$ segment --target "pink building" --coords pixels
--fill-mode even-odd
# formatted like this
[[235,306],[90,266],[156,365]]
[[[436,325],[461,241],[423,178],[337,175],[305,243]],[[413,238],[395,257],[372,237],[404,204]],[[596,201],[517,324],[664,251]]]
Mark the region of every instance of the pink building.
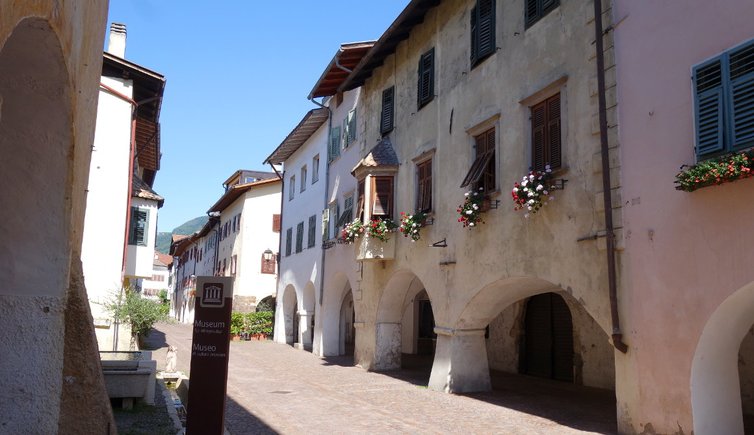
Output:
[[621,256],[620,306],[628,353],[616,357],[616,388],[620,432],[741,434],[754,413],[754,288],[754,178],[687,192],[675,189],[675,177],[681,167],[744,151],[754,146],[754,2],[747,0],[716,2],[704,0],[671,0],[659,2],[615,0],[612,12],[617,70],[617,93],[625,251]]

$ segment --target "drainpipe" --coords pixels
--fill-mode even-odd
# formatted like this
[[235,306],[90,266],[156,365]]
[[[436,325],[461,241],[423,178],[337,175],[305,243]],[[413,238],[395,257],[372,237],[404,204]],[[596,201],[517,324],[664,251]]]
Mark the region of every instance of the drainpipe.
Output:
[[604,32],[602,22],[602,9],[601,0],[594,0],[595,25],[596,55],[598,90],[600,139],[601,148],[603,193],[605,216],[606,240],[607,247],[606,251],[607,257],[609,293],[612,325],[612,339],[614,347],[624,354],[628,351],[628,347],[623,341],[623,335],[620,328],[617,295],[617,285],[615,251],[615,239],[612,215],[612,205],[610,175],[606,107],[603,38]]
[[[332,129],[332,110],[328,107],[310,97],[309,100],[314,104],[322,108],[327,109],[328,113],[328,132],[327,137],[328,137],[326,149],[327,149],[327,155],[325,175],[325,182],[324,209],[328,209],[329,179],[330,168],[329,149],[331,140],[330,136]],[[325,265],[326,257],[324,248],[321,249],[320,274],[319,305],[321,306],[323,302],[324,283],[325,275]],[[340,66],[336,58],[336,64],[338,67],[347,71],[344,67]]]

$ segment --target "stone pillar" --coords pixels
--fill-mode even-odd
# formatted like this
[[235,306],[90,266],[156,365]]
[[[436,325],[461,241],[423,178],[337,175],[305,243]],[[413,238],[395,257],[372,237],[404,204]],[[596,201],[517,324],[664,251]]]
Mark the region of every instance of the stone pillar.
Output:
[[378,371],[385,370],[401,369],[401,323],[392,323],[384,322],[376,324],[376,342],[373,369]]
[[299,349],[312,349],[312,335],[311,322],[313,314],[315,313],[304,310],[296,312],[299,317],[299,329],[296,342],[295,347]]
[[437,338],[435,355],[428,387],[433,390],[454,393],[464,393],[486,391],[492,390],[484,335],[485,329],[457,329],[441,327],[436,327]]

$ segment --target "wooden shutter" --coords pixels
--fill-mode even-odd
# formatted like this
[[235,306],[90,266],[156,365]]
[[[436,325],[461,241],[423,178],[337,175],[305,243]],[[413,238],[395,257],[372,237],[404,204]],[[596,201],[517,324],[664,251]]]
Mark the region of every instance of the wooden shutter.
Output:
[[696,137],[696,153],[700,159],[724,150],[724,83],[721,57],[694,68]]
[[272,217],[272,231],[278,233],[281,231],[281,215],[279,214],[273,214]]
[[315,246],[316,242],[316,215],[309,216],[308,239],[307,247],[310,248]]
[[363,221],[364,212],[365,196],[365,180],[361,179],[358,183],[358,201],[357,210],[356,214],[359,219]]
[[418,108],[421,108],[433,99],[434,95],[434,48],[433,48],[422,55],[419,60],[418,73],[418,86],[417,90],[418,102]]
[[495,139],[496,133],[494,127],[479,136],[483,136],[484,150],[486,157],[482,167],[482,173],[480,179],[481,182],[479,187],[483,188],[485,193],[494,191],[496,187],[496,178]]
[[754,41],[730,53],[729,58],[729,63],[731,102],[731,150],[738,150],[754,146]]
[[393,177],[374,177],[373,190],[373,200],[372,215],[392,218],[393,186]]
[[552,170],[561,167],[561,108],[560,93],[547,100],[547,128],[546,159],[545,164],[550,164]]
[[394,126],[394,86],[384,90],[382,94],[382,107],[380,125],[380,131],[383,135],[388,133],[393,130]]
[[552,335],[551,312],[551,301],[548,294],[541,294],[531,297],[527,302],[525,316],[525,350],[523,354],[524,359],[522,372],[529,375],[547,378],[552,378]]
[[549,293],[551,301],[552,349],[552,375],[553,379],[569,382],[573,382],[573,358],[574,354],[573,339],[573,330],[571,313],[564,299],[559,295],[553,293]]
[[495,0],[478,0],[477,5],[478,16],[477,20],[478,36],[477,55],[479,61],[492,54],[496,50],[495,37]]
[[417,210],[421,212],[429,212],[432,208],[432,160],[425,161],[417,166],[418,178],[418,191]]
[[297,224],[296,236],[296,253],[302,252],[303,248],[303,240],[304,226],[304,222],[301,222]]
[[293,238],[292,228],[288,228],[286,232],[286,256],[290,256],[292,251],[292,236]]

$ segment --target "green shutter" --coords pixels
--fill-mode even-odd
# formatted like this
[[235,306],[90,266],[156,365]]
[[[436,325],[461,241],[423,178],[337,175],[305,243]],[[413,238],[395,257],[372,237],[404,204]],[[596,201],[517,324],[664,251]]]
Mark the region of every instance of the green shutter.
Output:
[[348,113],[348,119],[347,123],[348,127],[347,132],[347,139],[349,145],[355,141],[357,137],[357,122],[356,109],[353,110]]
[[147,246],[148,210],[135,207],[131,207],[130,225],[128,245]]
[[338,157],[340,154],[341,127],[333,127],[331,130],[330,140],[329,155],[331,161]]
[[316,215],[309,216],[308,239],[307,247],[310,248],[315,246],[316,242],[315,237],[316,239]]
[[382,107],[380,125],[380,131],[383,135],[388,133],[393,130],[394,126],[394,86],[384,90],[382,96]]
[[724,150],[724,82],[722,58],[718,58],[694,68],[695,106],[696,141],[696,154],[701,159]]
[[492,54],[496,50],[495,37],[495,0],[478,0],[477,7],[478,16],[477,21],[477,28],[478,40],[477,51],[478,61]]
[[731,150],[737,150],[754,147],[754,41],[730,53],[729,58],[730,87],[731,129]]
[[476,6],[471,9],[470,15],[470,62],[472,67],[477,64],[478,56],[478,50],[477,43],[478,45],[477,34],[477,8]]
[[420,109],[434,98],[434,48],[433,48],[422,55],[419,60],[418,71],[418,85],[417,89],[418,105],[418,109]]

